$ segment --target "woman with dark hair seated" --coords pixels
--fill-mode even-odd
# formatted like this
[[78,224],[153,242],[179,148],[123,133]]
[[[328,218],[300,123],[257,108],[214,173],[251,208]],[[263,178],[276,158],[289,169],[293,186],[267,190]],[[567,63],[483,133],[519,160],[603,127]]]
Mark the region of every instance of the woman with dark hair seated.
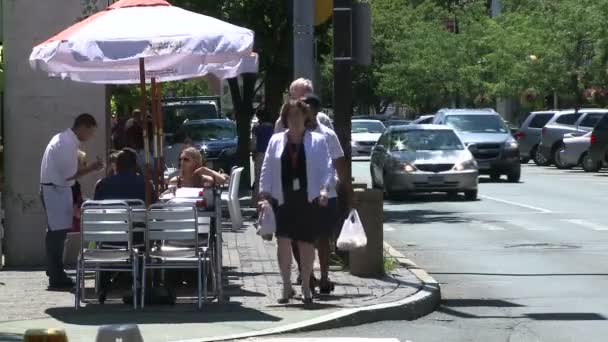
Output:
[[[95,189],[94,200],[118,200],[137,199],[145,201],[146,186],[146,182],[143,176],[137,173],[137,157],[134,151],[129,148],[125,148],[116,154],[116,173],[105,177],[98,182]],[[99,302],[104,303],[112,281],[111,272],[101,272],[100,280]],[[143,233],[135,233],[133,238],[135,244],[139,244],[143,243]],[[152,188],[152,184],[148,182],[150,193],[153,193]]]

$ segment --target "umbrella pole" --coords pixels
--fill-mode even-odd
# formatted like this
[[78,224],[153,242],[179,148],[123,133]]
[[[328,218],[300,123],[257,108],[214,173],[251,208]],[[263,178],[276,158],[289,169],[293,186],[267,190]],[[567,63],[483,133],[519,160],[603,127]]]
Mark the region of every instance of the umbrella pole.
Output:
[[158,124],[159,148],[160,162],[161,172],[159,177],[162,191],[164,191],[166,187],[165,188],[164,173],[165,168],[164,151],[164,126],[162,108],[161,102],[162,96],[162,83],[157,83],[157,112],[158,118],[157,120]]
[[149,151],[148,130],[147,109],[147,95],[146,86],[145,67],[144,58],[140,58],[139,61],[140,81],[141,99],[140,111],[143,118],[142,123],[144,149],[144,153],[145,163],[143,172],[146,186],[145,189],[145,197],[146,207],[149,207],[151,203],[151,193],[149,184],[150,180],[150,172],[149,168],[150,164]]
[[154,158],[153,173],[153,180],[155,197],[158,198],[159,194],[160,187],[159,178],[159,168],[160,170],[158,155],[158,136],[157,132],[158,130],[157,111],[158,109],[156,105],[157,90],[157,86],[155,77],[151,77],[151,113],[153,125],[152,137],[153,139],[153,154]]

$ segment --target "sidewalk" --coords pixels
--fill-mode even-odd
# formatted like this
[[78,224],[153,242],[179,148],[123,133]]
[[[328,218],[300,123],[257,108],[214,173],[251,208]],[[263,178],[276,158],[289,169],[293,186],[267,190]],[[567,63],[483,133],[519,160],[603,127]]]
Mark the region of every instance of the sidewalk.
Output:
[[231,232],[228,226],[224,226],[224,274],[226,303],[208,303],[200,313],[192,302],[179,302],[174,306],[146,306],[145,310],[133,311],[131,307],[117,302],[107,302],[104,306],[93,303],[77,311],[73,309],[74,295],[68,292],[51,292],[46,290],[47,280],[43,270],[18,270],[4,269],[0,274],[0,339],[11,334],[21,334],[28,328],[62,327],[66,329],[70,341],[94,341],[99,324],[138,323],[146,342],[187,340],[198,341],[209,341],[271,334],[292,331],[312,330],[359,324],[386,319],[413,319],[432,311],[439,301],[439,289],[435,282],[417,274],[415,265],[406,260],[399,259],[399,266],[382,279],[365,279],[352,276],[347,272],[333,270],[329,276],[337,285],[332,295],[316,298],[313,308],[306,310],[297,298],[287,305],[276,304],[281,292],[281,282],[276,259],[276,246],[274,242],[264,241],[256,235],[251,222],[246,222],[245,228],[237,232]]

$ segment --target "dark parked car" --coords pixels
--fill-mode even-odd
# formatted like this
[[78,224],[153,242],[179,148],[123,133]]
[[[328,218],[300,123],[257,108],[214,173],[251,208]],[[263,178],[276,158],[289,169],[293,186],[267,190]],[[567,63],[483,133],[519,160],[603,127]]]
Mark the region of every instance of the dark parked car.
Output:
[[601,166],[603,165],[607,165],[608,160],[607,156],[608,152],[608,114],[600,119],[596,125],[593,129],[590,139],[590,145],[588,153],[589,153],[591,162],[589,163]]
[[237,148],[238,140],[235,122],[225,119],[209,119],[207,120],[195,120],[186,122],[180,129],[180,134],[182,134],[191,140],[193,145],[200,150],[207,162],[207,167],[217,170],[222,169],[226,172],[230,172],[231,168],[237,164]]

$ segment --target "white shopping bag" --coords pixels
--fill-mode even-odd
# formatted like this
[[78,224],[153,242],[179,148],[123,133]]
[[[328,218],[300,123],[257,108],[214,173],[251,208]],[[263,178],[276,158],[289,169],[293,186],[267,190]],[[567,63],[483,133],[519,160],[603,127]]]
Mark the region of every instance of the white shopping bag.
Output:
[[271,205],[267,201],[262,207],[258,221],[258,227],[257,234],[264,237],[272,236],[276,231],[276,226],[275,215]]
[[338,249],[347,251],[365,247],[367,243],[367,238],[364,229],[357,211],[353,208],[344,223],[341,232],[337,240],[337,245]]

